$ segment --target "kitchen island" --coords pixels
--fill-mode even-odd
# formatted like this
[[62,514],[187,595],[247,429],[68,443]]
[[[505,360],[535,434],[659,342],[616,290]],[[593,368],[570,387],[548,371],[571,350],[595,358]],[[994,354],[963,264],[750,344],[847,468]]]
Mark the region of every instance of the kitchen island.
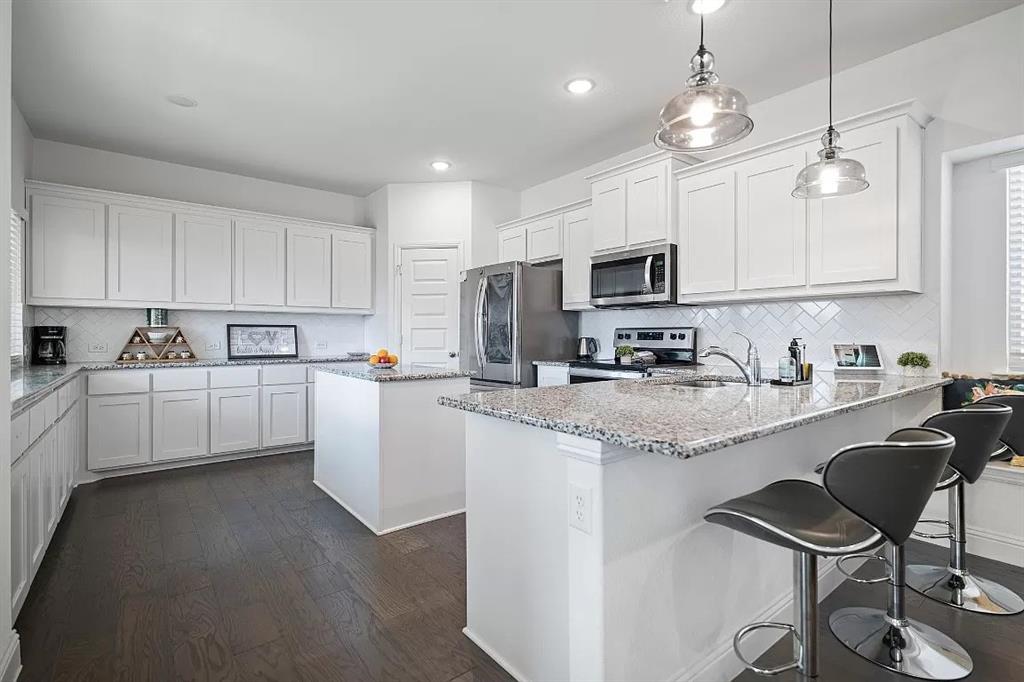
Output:
[[[703,521],[703,512],[712,505],[784,478],[805,476],[838,448],[856,442],[881,439],[899,427],[917,423],[938,408],[945,379],[886,376],[865,380],[844,380],[820,371],[813,385],[781,388],[728,383],[713,387],[686,385],[701,376],[693,369],[661,377],[443,397],[440,403],[466,412],[467,556],[467,635],[520,680],[729,680],[742,669],[731,648],[734,631],[755,620],[787,620],[791,607],[791,552]],[[820,593],[823,597],[842,580],[832,561],[821,561]],[[770,646],[772,638],[752,636],[744,646],[751,653]]]
[[378,535],[465,511],[465,423],[460,414],[438,406],[438,397],[469,392],[469,378],[465,372],[422,365],[401,365],[392,369],[373,369],[363,363],[321,368],[317,373],[314,483]]

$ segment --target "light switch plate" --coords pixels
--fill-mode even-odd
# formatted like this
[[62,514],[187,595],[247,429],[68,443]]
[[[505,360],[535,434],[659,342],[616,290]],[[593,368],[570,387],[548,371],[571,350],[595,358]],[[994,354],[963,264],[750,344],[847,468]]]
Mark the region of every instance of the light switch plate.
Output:
[[88,349],[89,353],[107,353],[107,345],[102,343],[96,343],[94,344],[89,344]]
[[318,351],[323,351],[327,350],[328,344],[327,342],[323,341],[318,341],[317,343],[316,341],[315,349]]
[[569,525],[587,534],[592,534],[592,489],[569,483]]
[[221,349],[221,343],[218,341],[215,342],[207,343],[206,348],[207,351],[213,351]]

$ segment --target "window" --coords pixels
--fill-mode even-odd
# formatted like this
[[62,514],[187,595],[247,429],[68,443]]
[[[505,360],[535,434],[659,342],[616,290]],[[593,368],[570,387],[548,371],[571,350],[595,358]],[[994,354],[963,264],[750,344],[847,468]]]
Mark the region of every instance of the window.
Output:
[[24,305],[22,268],[23,258],[23,245],[24,227],[22,218],[13,210],[11,210],[10,223],[10,351],[11,359],[22,357],[24,350],[24,324],[23,317]]
[[1015,373],[1024,371],[1024,166],[1018,166],[1007,169],[1007,214],[1008,236],[1007,248],[1008,260],[1008,337],[1007,341],[1008,359],[1008,370]]

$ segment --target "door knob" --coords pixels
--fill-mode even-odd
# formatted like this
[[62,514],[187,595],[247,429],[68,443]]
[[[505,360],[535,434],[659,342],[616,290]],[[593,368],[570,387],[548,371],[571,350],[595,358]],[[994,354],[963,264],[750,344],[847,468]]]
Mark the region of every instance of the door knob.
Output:
[[458,353],[456,352],[449,352],[448,354],[449,358],[454,358],[458,356]]

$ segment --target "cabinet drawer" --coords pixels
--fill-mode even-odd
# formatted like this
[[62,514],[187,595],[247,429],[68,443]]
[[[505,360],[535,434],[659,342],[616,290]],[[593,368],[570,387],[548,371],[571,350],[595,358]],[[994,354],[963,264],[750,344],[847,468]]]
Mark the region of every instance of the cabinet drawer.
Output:
[[172,391],[202,389],[206,389],[208,385],[208,369],[176,369],[174,370],[162,370],[153,374],[153,391]]
[[209,376],[210,388],[229,388],[247,386],[257,386],[259,382],[260,367],[256,366],[243,366],[241,367],[222,367],[209,370]]
[[145,371],[132,371],[118,370],[89,375],[88,380],[88,395],[99,395],[141,393],[150,392],[150,373]]
[[300,364],[289,364],[287,365],[276,365],[263,367],[263,385],[275,385],[301,383],[307,382],[307,366]]
[[30,412],[25,412],[12,420],[11,429],[11,463],[24,453],[28,446],[29,442],[29,428]]

